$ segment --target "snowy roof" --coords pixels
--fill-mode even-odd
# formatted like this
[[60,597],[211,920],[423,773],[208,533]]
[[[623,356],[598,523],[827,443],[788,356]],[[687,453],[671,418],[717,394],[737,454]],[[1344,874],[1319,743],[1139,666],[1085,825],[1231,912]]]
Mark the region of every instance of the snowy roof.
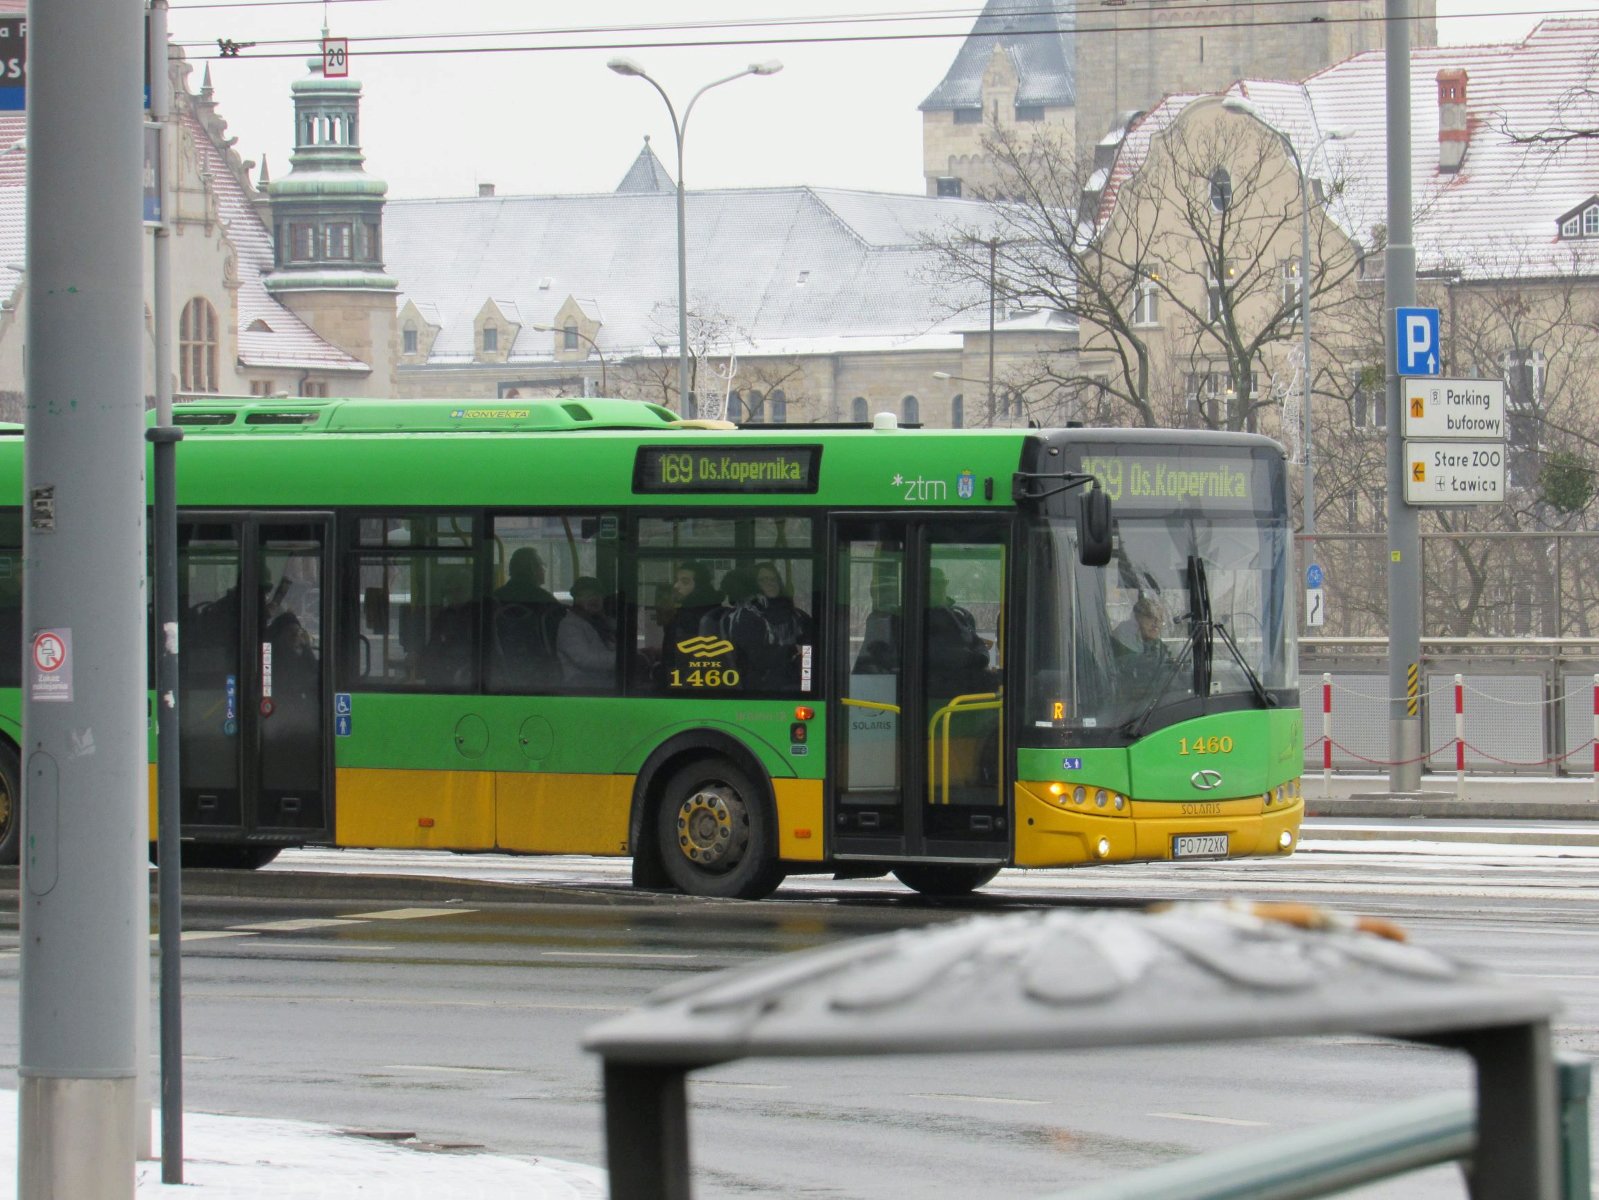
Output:
[[650,138],[646,134],[643,147],[616,189],[620,193],[675,193],[675,184],[650,146]]
[[[1558,240],[1556,221],[1599,189],[1599,139],[1579,138],[1558,144],[1517,141],[1563,122],[1599,124],[1599,103],[1594,88],[1599,61],[1599,19],[1545,20],[1519,44],[1416,48],[1411,56],[1411,132],[1415,239],[1419,269],[1482,279],[1599,273],[1599,239]],[[1297,83],[1247,80],[1233,85],[1228,94],[1246,96],[1266,122],[1285,133],[1304,156],[1329,129],[1348,133],[1347,139],[1326,142],[1308,167],[1312,178],[1342,177],[1347,189],[1329,211],[1355,239],[1369,243],[1372,228],[1386,223],[1385,54],[1374,51],[1357,55]],[[1467,79],[1468,147],[1458,172],[1439,171],[1438,71],[1464,69]],[[1168,97],[1132,130],[1114,168],[1100,208],[1101,221],[1109,216],[1117,188],[1141,164],[1154,134],[1170,125],[1195,96]]]
[[1017,105],[1075,105],[1074,7],[1041,5],[1035,0],[989,0],[943,79],[919,106],[922,111],[980,107],[982,79],[997,46],[1009,55],[1018,75]]
[[[800,187],[689,192],[686,198],[690,311],[724,327],[725,339],[772,354],[782,345],[898,344],[955,328],[960,298],[938,274],[938,258],[920,239],[991,224],[990,209],[971,201]],[[607,353],[653,353],[676,342],[676,194],[606,193],[600,194],[389,201],[385,209],[386,265],[405,289],[400,301],[436,309],[441,327],[428,359],[435,365],[473,360],[473,318],[488,297],[518,305],[526,324],[552,324],[568,296],[582,296],[605,315],[596,339]],[[513,350],[512,361],[542,361],[550,355],[541,344],[537,353]]]

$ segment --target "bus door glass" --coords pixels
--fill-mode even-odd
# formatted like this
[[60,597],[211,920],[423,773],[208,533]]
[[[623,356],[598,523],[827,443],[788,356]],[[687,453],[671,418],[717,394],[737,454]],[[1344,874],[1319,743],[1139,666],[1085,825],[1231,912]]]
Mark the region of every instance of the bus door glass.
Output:
[[242,528],[238,522],[185,523],[179,526],[180,669],[180,758],[182,822],[185,828],[204,827],[240,828],[243,823],[241,795],[243,696],[240,591]]
[[254,809],[245,809],[248,828],[321,832],[329,828],[325,790],[326,728],[323,603],[326,542],[325,527],[316,521],[259,526],[255,556],[257,609],[254,615],[256,671],[254,692],[258,717]]
[[1000,524],[887,518],[848,520],[839,528],[837,630],[833,643],[836,716],[830,724],[835,742],[832,828],[836,852],[846,857],[1005,858],[1010,837],[1002,758],[1005,666],[1005,527]]
[[835,654],[843,654],[835,676],[841,680],[839,716],[833,728],[841,733],[837,763],[837,809],[833,824],[840,842],[865,839],[867,849],[881,840],[883,851],[901,853],[905,829],[903,804],[902,681],[906,555],[904,523],[881,522],[847,528],[839,540],[840,628],[834,640]]
[[325,522],[315,520],[276,524],[222,519],[183,523],[180,528],[180,696],[183,826],[239,831],[293,831],[314,839],[331,833],[327,794],[324,584],[328,543]]
[[1003,849],[1009,842],[1002,764],[1005,645],[1005,605],[1006,549],[1001,531],[934,526],[921,541],[918,576],[925,584],[920,656],[921,729],[925,731],[926,776],[923,787],[925,848],[929,854],[960,853],[957,844],[992,844]]

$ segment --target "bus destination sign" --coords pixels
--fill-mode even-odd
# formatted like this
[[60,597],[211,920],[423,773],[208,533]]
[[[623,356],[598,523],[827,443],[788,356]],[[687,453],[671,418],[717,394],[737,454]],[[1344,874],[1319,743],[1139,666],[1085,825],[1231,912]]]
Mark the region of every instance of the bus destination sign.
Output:
[[1178,510],[1194,508],[1211,511],[1257,511],[1271,507],[1271,473],[1265,459],[1249,454],[1207,455],[1199,448],[1183,454],[1157,453],[1126,446],[1103,449],[1084,447],[1080,469],[1095,476],[1114,504],[1124,508]]
[[674,446],[642,446],[637,453],[634,477],[634,491],[639,494],[812,494],[817,492],[821,446]]

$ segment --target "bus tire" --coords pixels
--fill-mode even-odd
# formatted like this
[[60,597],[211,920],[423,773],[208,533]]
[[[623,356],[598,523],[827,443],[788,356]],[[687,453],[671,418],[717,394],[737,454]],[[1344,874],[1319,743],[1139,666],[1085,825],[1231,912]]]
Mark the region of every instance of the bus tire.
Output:
[[785,877],[777,861],[774,820],[769,806],[749,776],[724,758],[711,758],[692,761],[676,771],[666,785],[656,821],[658,844],[665,869],[673,884],[688,895],[758,900],[771,894]]
[[21,807],[20,771],[18,752],[9,742],[0,740],[0,865],[9,866],[18,864],[20,856]]
[[1000,867],[990,864],[958,864],[937,863],[907,865],[895,868],[893,874],[907,887],[929,897],[955,897],[967,895],[991,881],[998,873]]

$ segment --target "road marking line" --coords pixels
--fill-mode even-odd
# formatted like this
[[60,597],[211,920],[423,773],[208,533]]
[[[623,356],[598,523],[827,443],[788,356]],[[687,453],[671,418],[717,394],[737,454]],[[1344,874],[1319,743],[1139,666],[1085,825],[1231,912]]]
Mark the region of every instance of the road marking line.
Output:
[[609,951],[568,951],[549,950],[540,952],[542,957],[579,958],[615,958],[657,960],[692,960],[701,957],[696,953],[676,954],[672,953]]
[[269,932],[290,932],[335,927],[358,923],[354,919],[340,918],[324,918],[320,919],[303,918],[236,925],[228,928],[240,931]]
[[911,1097],[941,1100],[955,1100],[971,1102],[1036,1106],[1052,1102],[1047,1100],[954,1093],[912,1093]]
[[505,1075],[518,1074],[516,1070],[508,1068],[434,1065],[426,1064],[389,1064],[377,1069],[385,1071],[409,1071],[454,1074],[476,1074]]
[[1507,978],[1542,980],[1594,981],[1599,980],[1599,975],[1589,974],[1562,974],[1540,973],[1503,972],[1502,975]]
[[[253,931],[241,930],[194,930],[181,932],[181,941],[195,941],[234,938],[254,936]],[[150,941],[158,941],[158,935],[152,934]]]
[[1268,1127],[1270,1123],[1264,1122],[1177,1112],[1154,1112],[1147,1114],[1152,1117],[1192,1122],[1243,1127]]
[[333,942],[281,941],[259,940],[256,945],[263,948],[280,948],[301,952],[326,951],[335,954],[351,951],[391,952],[396,949],[394,945],[337,941]]
[[404,920],[475,913],[479,910],[464,908],[432,908],[414,907],[354,914],[349,914],[349,920]]
[[714,1079],[704,1079],[696,1078],[692,1081],[695,1086],[711,1086],[751,1090],[787,1090],[788,1085],[783,1085]]

